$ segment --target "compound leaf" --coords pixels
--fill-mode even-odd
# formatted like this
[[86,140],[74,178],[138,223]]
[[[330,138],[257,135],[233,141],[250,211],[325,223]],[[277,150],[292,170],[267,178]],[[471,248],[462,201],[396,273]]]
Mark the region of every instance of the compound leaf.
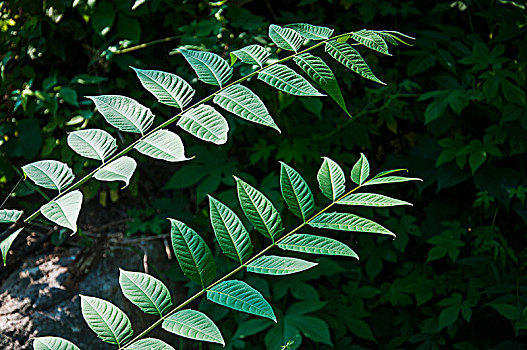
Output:
[[202,341],[212,342],[221,344],[225,347],[225,343],[220,331],[211,319],[203,313],[195,310],[188,309],[177,312],[175,314],[171,315],[164,320],[162,324],[162,328],[170,332],[186,338]]
[[33,350],[80,350],[76,345],[69,341],[63,338],[47,336],[48,337],[40,337],[34,338],[33,345]]
[[383,37],[374,31],[364,29],[357,32],[353,32],[351,35],[352,39],[375,51],[391,56],[391,55],[388,51],[388,46]]
[[260,72],[259,71],[258,78],[259,80],[263,81],[273,87],[293,95],[304,96],[324,96],[307,81],[307,80],[287,66],[280,64],[276,64],[269,66]]
[[258,291],[250,286],[246,283],[238,280],[227,280],[216,285],[207,291],[207,299],[216,303],[230,308],[236,310],[268,318],[276,322],[276,318],[272,308],[269,304]]
[[98,110],[103,116],[108,123],[122,131],[144,134],[153,123],[154,117],[150,109],[142,105],[133,99],[124,96],[116,95],[104,95],[100,96],[86,96],[94,102]]
[[170,106],[183,109],[187,105],[190,103],[194,95],[195,91],[186,81],[177,75],[161,71],[153,70],[145,70],[134,68],[132,67],[144,88],[146,89],[156,97],[160,103]]
[[136,161],[132,158],[127,156],[123,156],[104,166],[95,173],[94,178],[100,181],[122,181],[126,184],[124,187],[127,187],[132,176],[137,166]]
[[116,139],[111,136],[108,132],[98,129],[87,129],[83,130],[75,131],[69,134],[67,140],[68,145],[78,154],[85,157],[102,161],[103,162],[112,154],[116,151],[117,147]]
[[334,212],[332,213],[323,213],[312,220],[308,224],[313,227],[318,228],[322,228],[335,230],[360,232],[369,233],[378,233],[387,235],[396,236],[392,232],[380,225],[368,219],[366,219],[350,213],[340,213]]
[[22,227],[17,230],[4,239],[0,244],[0,251],[2,255],[3,265],[6,266],[6,263],[7,255],[13,242],[24,228]]
[[59,198],[44,205],[40,209],[42,215],[51,221],[63,227],[70,228],[75,234],[77,230],[77,221],[83,199],[83,194],[78,190],[70,192]]
[[237,50],[230,53],[231,57],[231,66],[235,62],[238,57],[243,63],[254,64],[258,65],[262,67],[266,60],[269,58],[270,54],[265,48],[259,45],[253,44],[255,45],[250,45]]
[[376,207],[385,207],[403,205],[412,205],[411,203],[386,196],[378,194],[372,193],[359,193],[355,194],[350,194],[339,200],[336,204],[351,205],[365,206]]
[[317,175],[319,186],[323,195],[329,199],[333,201],[337,200],[345,191],[345,176],[343,171],[339,165],[335,162],[329,158],[325,157],[324,156],[324,160],[319,171]]
[[312,79],[333,99],[351,118],[351,116],[348,111],[341,91],[337,81],[333,73],[329,67],[321,58],[308,53],[302,53],[293,58],[294,62]]
[[277,237],[284,231],[281,218],[278,212],[269,199],[256,189],[242,180],[235,177],[237,184],[238,197],[242,208],[246,216],[254,226],[256,230],[273,241]]
[[129,318],[125,313],[110,302],[94,297],[81,295],[81,309],[83,317],[91,329],[96,333],[99,338],[105,342],[116,345],[120,347],[127,340],[132,337],[133,332]]
[[219,244],[224,254],[228,257],[243,264],[252,254],[253,248],[249,235],[238,216],[227,206],[210,196],[209,195],[210,216],[211,224]]
[[329,39],[335,30],[326,27],[320,26],[304,23],[295,23],[293,24],[289,24],[284,27],[289,28],[294,30],[300,34],[300,35],[306,39],[315,40],[322,40]]
[[360,54],[353,47],[348,44],[344,42],[332,41],[328,41],[325,46],[325,51],[330,55],[336,60],[354,72],[362,76],[363,77],[379,83],[385,85],[385,84],[374,75],[369,67]]
[[153,338],[145,338],[133,343],[126,347],[127,350],[175,350],[173,347],[161,340]]
[[155,314],[162,316],[169,310],[172,305],[170,293],[166,286],[158,279],[145,273],[127,271],[120,269],[119,283],[122,291],[125,297],[144,312],[148,314]]
[[259,97],[246,87],[240,84],[236,84],[221,91],[214,97],[213,102],[230,112],[241,118],[252,122],[271,127],[280,132],[280,130],[277,126],[272,118],[269,114],[267,109]]
[[177,123],[181,128],[200,139],[220,145],[226,143],[229,129],[228,123],[223,116],[212,107],[207,105],[201,105],[188,111],[181,116]]
[[273,256],[262,256],[247,265],[247,271],[255,273],[274,275],[287,275],[303,271],[318,265],[314,263],[300,259],[287,257]]
[[351,172],[351,177],[352,181],[359,185],[361,185],[365,182],[368,177],[370,173],[370,170],[369,163],[367,159],[364,154],[361,153],[361,155],[359,159],[354,165]]
[[183,272],[188,278],[204,287],[206,285],[214,279],[216,272],[216,266],[211,251],[203,239],[193,230],[185,224],[175,219],[169,219],[171,223],[171,237],[173,249]]
[[46,188],[55,189],[59,191],[68,186],[75,179],[72,171],[67,164],[53,160],[43,160],[28,164],[22,167],[23,172],[37,185]]
[[272,41],[280,48],[285,50],[297,52],[300,47],[303,43],[304,39],[295,30],[288,28],[284,28],[277,25],[271,24],[269,28],[268,34]]
[[233,72],[232,67],[222,58],[218,55],[210,52],[182,49],[179,50],[183,56],[192,67],[198,76],[199,79],[205,83],[222,87],[231,77]]
[[314,200],[313,195],[307,183],[298,172],[281,161],[280,184],[282,195],[291,212],[305,222],[314,210]]
[[294,234],[287,237],[278,243],[278,247],[285,250],[301,252],[306,253],[327,255],[350,256],[358,259],[357,254],[348,246],[334,239],[325,237],[307,234]]
[[23,211],[10,209],[3,209],[1,210],[0,211],[0,224],[3,223],[15,223],[20,218],[23,213]]
[[190,159],[184,156],[184,146],[180,137],[176,134],[168,130],[161,129],[141,140],[133,147],[141,153],[150,157],[171,162],[176,162],[188,160]]

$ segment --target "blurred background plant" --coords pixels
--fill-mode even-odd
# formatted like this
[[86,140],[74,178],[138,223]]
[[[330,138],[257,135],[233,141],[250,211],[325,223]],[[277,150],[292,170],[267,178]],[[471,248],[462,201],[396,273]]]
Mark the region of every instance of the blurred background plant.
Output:
[[[526,183],[527,113],[526,99],[527,11],[523,3],[511,1],[371,1],[367,0],[287,1],[208,1],[128,0],[14,0],[0,2],[1,101],[0,110],[0,190],[6,196],[21,177],[20,166],[41,158],[67,160],[79,176],[93,168],[94,163],[77,155],[66,145],[67,132],[87,127],[110,129],[83,96],[109,93],[128,95],[155,109],[166,120],[173,112],[159,103],[142,88],[129,66],[172,72],[195,84],[195,76],[181,56],[168,54],[181,45],[211,50],[228,57],[228,52],[253,43],[267,44],[267,25],[305,22],[329,26],[337,33],[365,28],[397,30],[417,38],[412,48],[394,49],[392,58],[359,49],[378,77],[389,85],[382,87],[349,74],[346,69],[326,59],[340,81],[352,120],[328,99],[304,98],[278,93],[255,80],[250,84],[264,100],[283,134],[228,117],[232,132],[228,144],[213,148],[181,134],[194,161],[172,166],[143,157],[128,189],[92,181],[82,190],[96,212],[117,205],[128,220],[127,235],[154,235],[168,232],[167,216],[183,219],[211,239],[205,194],[214,192],[223,202],[236,203],[232,173],[256,185],[276,203],[280,203],[278,159],[290,163],[313,184],[323,154],[343,164],[353,165],[356,154],[363,151],[380,170],[403,166],[425,181],[417,185],[400,185],[405,199],[416,204],[416,208],[362,210],[366,214],[383,217],[386,226],[399,235],[395,241],[362,235],[338,235],[359,253],[360,261],[318,259],[319,267],[297,276],[267,279],[247,275],[246,280],[282,309],[278,325],[226,311],[208,303],[199,304],[216,321],[220,321],[229,348],[279,348],[292,340],[288,348],[347,349],[380,348],[522,349],[527,340]],[[24,180],[15,190],[8,206],[35,210],[46,194]],[[177,266],[163,273],[165,278],[183,281]],[[230,262],[216,254],[222,272],[230,271]],[[122,144],[128,144],[133,138],[114,129]],[[138,49],[135,45],[168,38]],[[251,66],[241,66],[242,74],[252,71]],[[284,210],[285,221],[296,219]]]

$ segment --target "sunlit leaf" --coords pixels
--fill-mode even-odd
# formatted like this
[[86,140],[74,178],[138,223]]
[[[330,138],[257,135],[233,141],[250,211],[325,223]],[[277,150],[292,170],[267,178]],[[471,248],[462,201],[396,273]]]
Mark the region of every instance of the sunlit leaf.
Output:
[[227,280],[216,285],[207,291],[207,299],[216,303],[230,308],[236,310],[268,318],[276,322],[276,318],[272,308],[259,292],[244,282],[236,280]]
[[281,162],[280,185],[283,197],[291,212],[305,222],[307,220],[314,210],[314,200],[313,195],[307,183],[298,172],[283,162]]
[[253,248],[249,235],[238,216],[227,206],[210,196],[209,195],[210,218],[212,226],[219,244],[224,254],[228,257],[243,264],[252,254]]
[[67,164],[53,160],[42,160],[23,166],[22,169],[29,179],[33,181],[36,185],[47,188],[59,190],[60,191],[69,185],[74,179],[73,173]]
[[375,178],[373,179],[368,181],[363,184],[364,186],[369,185],[384,184],[391,183],[395,183],[411,181],[423,181],[422,179],[418,178],[414,178],[395,176],[387,176],[383,177]]
[[161,103],[178,108],[183,108],[190,103],[194,95],[195,91],[188,83],[177,75],[161,71],[153,70],[144,70],[135,68],[131,67],[136,73],[144,88],[154,95],[158,100]]
[[123,345],[128,339],[132,337],[133,332],[129,318],[126,314],[110,302],[98,298],[81,295],[81,309],[84,320],[85,320],[90,328],[96,333],[99,338],[105,342],[119,346]]
[[184,153],[184,146],[180,137],[176,134],[168,130],[161,129],[141,140],[134,147],[137,151],[150,157],[171,162],[176,162],[189,160]]
[[214,53],[183,49],[179,49],[179,50],[183,56],[192,67],[198,76],[199,79],[205,83],[222,87],[231,77],[233,71],[229,64],[222,58]]
[[48,202],[40,208],[42,215],[51,221],[63,227],[70,228],[74,234],[77,230],[77,221],[80,211],[83,199],[82,191],[76,190],[66,194],[63,196],[53,201]]
[[328,255],[350,256],[358,259],[357,254],[348,246],[334,239],[325,237],[307,234],[294,234],[287,237],[278,243],[278,247],[285,250],[301,252],[306,253]]
[[335,162],[329,158],[325,157],[320,169],[317,175],[318,183],[323,195],[329,199],[333,201],[340,197],[344,193],[345,189],[345,176],[343,171],[339,165]]
[[284,27],[291,28],[297,32],[306,39],[315,40],[324,40],[330,38],[334,31],[334,30],[326,27],[320,26],[304,23],[296,23],[292,24],[289,24]]
[[332,213],[323,213],[316,217],[308,223],[311,226],[317,228],[322,228],[335,230],[360,232],[369,233],[378,233],[387,235],[396,236],[392,232],[380,225],[368,219],[366,219],[350,213],[340,213],[334,212]]
[[100,181],[122,181],[126,184],[124,187],[128,186],[130,180],[137,166],[136,161],[132,158],[127,156],[123,156],[104,166],[95,173],[94,178]]
[[318,265],[314,263],[300,259],[287,257],[273,256],[266,256],[264,255],[247,265],[247,271],[260,274],[279,275],[287,275],[303,271]]
[[10,209],[3,209],[1,210],[0,211],[0,223],[12,223],[16,222],[20,218],[23,213],[23,211]]
[[260,65],[258,66],[262,67],[266,60],[269,58],[270,54],[265,48],[259,45],[253,44],[255,45],[250,45],[237,50],[230,53],[231,57],[231,66],[235,60],[233,58],[239,58],[243,63]]
[[0,243],[0,251],[2,255],[3,265],[6,266],[6,263],[7,255],[10,249],[13,242],[24,228],[22,227],[12,233],[1,242]]
[[337,204],[350,205],[364,206],[379,207],[385,207],[403,205],[412,205],[411,203],[386,196],[378,194],[372,193],[358,193],[354,194],[350,194],[337,201]]
[[163,320],[162,328],[170,332],[189,339],[218,343],[225,346],[225,343],[220,331],[213,321],[203,313],[195,310],[188,309],[186,310],[179,311]]
[[352,181],[359,185],[361,185],[365,182],[368,177],[370,173],[370,169],[368,160],[367,159],[364,154],[361,153],[359,160],[355,163],[352,169],[351,173],[351,177]]
[[273,87],[293,95],[304,96],[324,96],[307,81],[307,80],[287,66],[279,64],[274,64],[274,65],[267,67],[258,74],[258,79],[263,81]]
[[272,41],[280,48],[285,50],[297,52],[300,47],[303,43],[304,39],[294,30],[289,28],[285,28],[272,24],[271,23],[268,34]]
[[131,344],[126,347],[127,350],[175,350],[173,347],[161,340],[153,338],[145,338],[138,340],[138,341]]
[[109,124],[123,131],[144,134],[152,124],[154,119],[154,116],[150,110],[136,101],[128,97],[117,95],[104,95],[100,96],[86,96],[94,102],[98,110],[103,116]]
[[202,105],[199,106],[188,111],[181,116],[177,123],[177,125],[197,138],[220,145],[226,143],[229,129],[228,123],[223,116],[212,107],[207,105]]
[[252,122],[271,127],[280,132],[280,130],[277,126],[272,118],[269,114],[267,109],[259,97],[246,87],[240,84],[236,84],[221,91],[214,97],[213,101],[223,108],[239,117]]
[[148,314],[155,314],[162,316],[167,312],[168,312],[172,304],[170,293],[165,285],[161,281],[154,277],[144,273],[127,271],[120,269],[119,283],[122,291],[125,297],[144,312]]
[[93,159],[104,161],[116,151],[117,147],[116,139],[111,136],[108,132],[98,129],[86,129],[84,130],[74,131],[69,134],[67,140],[68,145],[77,153],[82,156]]
[[204,287],[215,278],[216,268],[212,254],[205,242],[198,234],[184,223],[174,219],[169,219],[171,223],[171,238],[174,251],[180,266],[184,274],[193,281]]
[[371,49],[390,56],[392,55],[388,51],[388,46],[382,36],[375,31],[363,29],[359,31],[351,33],[351,38],[367,47]]
[[40,337],[34,338],[33,343],[33,349],[36,350],[80,350],[76,345],[69,341],[65,339],[57,337],[45,336],[47,337]]

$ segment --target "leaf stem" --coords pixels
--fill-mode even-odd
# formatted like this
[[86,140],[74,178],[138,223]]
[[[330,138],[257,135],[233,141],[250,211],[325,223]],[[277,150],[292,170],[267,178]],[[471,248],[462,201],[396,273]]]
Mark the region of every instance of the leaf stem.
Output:
[[209,289],[228,279],[245,268],[248,265],[260,257],[268,251],[280,243],[281,241],[295,233],[301,229],[307,224],[328,210],[340,200],[343,198],[356,191],[371,180],[367,180],[363,185],[359,185],[341,196],[304,222],[277,240],[275,241],[255,255],[246,262],[230,272],[211,284],[206,288],[198,292],[188,299],[176,307],[164,316],[163,316],[158,320],[130,341],[117,350],[124,350],[129,346],[142,338],[162,323],[164,319],[185,307],[187,305],[201,296]]
[[[329,38],[294,54],[284,58],[258,69],[251,73],[242,77],[235,81],[219,89],[213,93],[192,105],[153,129],[142,136],[120,152],[118,153],[73,184],[54,197],[51,201],[55,201],[73,190],[78,188],[93,177],[102,167],[107,165],[128,153],[140,142],[157,131],[173,123],[181,117],[181,115],[194,108],[208,101],[222,91],[233,85],[243,82],[267,68],[274,65],[288,61],[300,54],[310,51],[324,44],[329,41],[351,34],[352,32],[342,34]],[[30,222],[40,215],[40,208],[24,220],[24,225]]]

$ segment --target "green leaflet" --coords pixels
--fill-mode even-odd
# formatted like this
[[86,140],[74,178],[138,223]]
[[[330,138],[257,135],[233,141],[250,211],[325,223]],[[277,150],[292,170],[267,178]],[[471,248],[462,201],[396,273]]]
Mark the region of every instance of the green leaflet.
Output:
[[329,39],[335,30],[326,27],[313,25],[305,23],[295,23],[293,24],[289,24],[284,27],[286,28],[290,28],[294,30],[300,34],[300,35],[306,39],[315,40],[322,40]]
[[304,39],[295,30],[288,28],[283,28],[277,25],[271,24],[269,28],[268,34],[272,41],[280,48],[290,51],[298,52],[298,50],[303,43]]
[[280,184],[282,195],[291,212],[305,222],[313,212],[314,208],[314,200],[313,195],[307,183],[298,172],[281,161]]
[[403,168],[398,168],[400,169],[395,169],[384,171],[379,172],[379,173],[372,178],[373,179],[374,179],[388,175],[396,172],[400,172],[403,171],[408,172],[408,170]]
[[132,337],[133,333],[130,321],[127,315],[113,304],[105,300],[93,297],[81,295],[81,309],[84,320],[85,320],[90,328],[96,333],[99,338],[105,342],[116,345],[120,347],[125,342]]
[[351,205],[367,206],[376,207],[385,207],[401,205],[412,205],[411,203],[386,196],[378,194],[372,193],[359,193],[355,194],[350,194],[339,200],[336,204]]
[[384,176],[386,177],[381,177],[372,179],[364,183],[364,186],[371,185],[379,184],[394,183],[404,182],[411,181],[423,181],[422,179],[418,178],[414,178],[395,176]]
[[345,231],[352,231],[368,233],[377,233],[395,236],[392,232],[380,225],[368,219],[366,219],[350,213],[340,213],[335,212],[331,213],[323,213],[316,217],[308,223],[311,227]]
[[174,252],[178,260],[180,266],[184,274],[193,281],[204,287],[214,279],[216,272],[216,266],[211,251],[204,241],[196,232],[180,221],[173,219],[169,219],[171,223],[171,238]]
[[133,147],[141,153],[150,157],[171,162],[177,162],[191,159],[185,156],[184,151],[184,146],[180,137],[176,134],[168,130],[161,129],[141,140]]
[[136,101],[128,97],[117,95],[104,95],[100,96],[86,96],[95,103],[96,107],[108,123],[122,131],[144,134],[152,124],[154,119],[154,116],[150,110]]
[[229,129],[228,123],[223,116],[212,107],[203,104],[195,108],[191,109],[182,115],[176,124],[197,138],[220,145],[226,143]]
[[136,161],[132,158],[127,156],[123,156],[106,165],[100,169],[94,174],[94,178],[100,181],[122,181],[126,184],[123,188],[128,186],[130,180],[137,166]]
[[352,181],[359,185],[361,185],[365,182],[369,175],[370,174],[370,170],[369,163],[367,159],[363,153],[361,153],[361,155],[359,159],[354,165],[351,172],[351,177]]
[[72,171],[67,164],[53,160],[43,160],[28,164],[22,167],[24,174],[37,185],[46,188],[55,189],[59,191],[59,192],[70,184],[75,179]]
[[293,58],[294,62],[332,98],[336,101],[339,106],[351,117],[348,111],[341,91],[337,81],[332,71],[322,59],[309,53],[302,53]]
[[252,254],[253,248],[249,235],[238,216],[227,206],[210,196],[209,195],[210,216],[211,224],[219,244],[224,254],[228,257],[243,264]]
[[231,67],[235,62],[238,57],[243,63],[260,65],[258,66],[262,67],[266,60],[269,58],[270,54],[265,48],[259,45],[253,44],[255,45],[250,45],[238,50],[234,51],[230,53],[231,59]]
[[1,210],[0,211],[0,223],[12,223],[16,222],[20,218],[23,213],[23,211],[10,209],[3,209]]
[[17,230],[4,239],[0,244],[0,251],[2,255],[3,265],[6,266],[6,263],[7,255],[13,242],[24,228],[22,227]]
[[155,314],[162,316],[169,310],[172,305],[170,293],[165,285],[159,280],[149,275],[144,273],[127,271],[120,269],[119,283],[122,291],[125,297],[144,312],[148,314]]
[[116,139],[111,136],[108,132],[98,129],[86,129],[72,132],[68,135],[67,140],[68,145],[78,154],[85,157],[102,161],[103,162],[112,154],[117,150],[117,146]]
[[247,271],[255,273],[274,275],[287,275],[303,271],[318,265],[315,263],[295,258],[275,256],[262,256],[247,265]]
[[352,39],[375,51],[391,56],[391,55],[388,51],[388,46],[382,36],[375,31],[363,29],[357,32],[353,32],[351,35]]
[[177,312],[163,320],[162,328],[170,332],[186,338],[202,341],[212,342],[221,344],[225,347],[225,343],[220,331],[211,319],[201,312],[194,310],[188,309]]
[[153,338],[146,338],[138,341],[126,347],[127,350],[175,350],[173,347],[161,340]]
[[268,318],[276,322],[276,318],[272,308],[269,304],[258,291],[250,286],[246,283],[238,280],[229,280],[219,283],[207,291],[207,299],[216,303],[230,308],[236,310]]
[[214,97],[213,102],[230,112],[243,119],[256,123],[274,128],[279,132],[281,132],[277,125],[269,114],[267,109],[259,97],[246,87],[240,84],[236,84],[221,91]]
[[233,70],[225,60],[216,54],[208,52],[182,49],[178,50],[192,67],[198,76],[199,79],[205,83],[222,87],[232,77]]
[[40,337],[34,338],[33,343],[33,349],[36,350],[80,350],[76,345],[69,341],[65,339],[57,337],[52,337],[49,336],[45,337]]
[[155,70],[143,70],[132,67],[144,88],[154,95],[160,103],[170,106],[183,109],[187,105],[190,103],[194,95],[195,91],[185,80],[174,74]]
[[73,232],[73,234],[77,232],[77,221],[83,199],[82,191],[76,190],[66,194],[54,201],[51,201],[47,203],[40,208],[42,215],[51,221],[63,227],[70,228]]
[[362,57],[353,47],[348,44],[344,42],[332,41],[326,42],[325,48],[326,52],[339,62],[354,72],[366,78],[384,85],[386,85],[374,75],[369,67]]
[[242,208],[246,216],[254,226],[256,230],[273,241],[277,237],[281,235],[284,230],[281,218],[278,212],[269,199],[267,198],[260,192],[242,180],[235,177],[237,184],[238,197]]
[[304,96],[325,96],[313,87],[307,80],[287,66],[280,64],[276,64],[269,66],[260,72],[259,71],[258,78],[259,80],[263,81],[273,87],[293,95]]
[[307,234],[294,234],[287,237],[278,243],[278,247],[285,250],[301,252],[306,253],[327,255],[350,256],[358,259],[357,255],[350,247],[334,239],[325,237]]
[[329,158],[323,157],[324,160],[318,173],[317,176],[318,181],[322,194],[332,201],[334,201],[338,198],[344,193],[345,189],[345,181],[346,181],[344,173],[340,166],[335,162]]

